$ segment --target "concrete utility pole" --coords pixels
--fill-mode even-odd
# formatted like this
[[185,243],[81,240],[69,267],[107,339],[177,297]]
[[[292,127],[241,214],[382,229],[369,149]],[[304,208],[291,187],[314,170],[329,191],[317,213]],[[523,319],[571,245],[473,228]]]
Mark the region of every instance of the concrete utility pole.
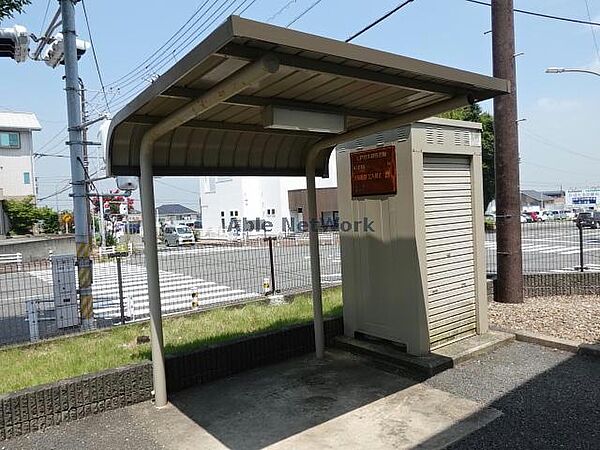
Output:
[[523,280],[521,242],[519,160],[517,112],[514,23],[513,0],[492,0],[491,6],[492,22],[493,76],[506,79],[511,83],[512,93],[494,98],[495,165],[496,199],[497,281],[495,295],[496,301],[508,303],[523,303]]
[[90,329],[94,327],[92,289],[92,270],[90,256],[90,231],[88,209],[88,200],[86,189],[86,176],[84,167],[83,146],[83,131],[81,125],[81,110],[75,24],[75,4],[73,0],[60,0],[60,7],[62,19],[62,32],[64,40],[64,56],[69,138],[71,169],[73,192],[73,203],[75,238],[79,286],[80,309],[83,329]]

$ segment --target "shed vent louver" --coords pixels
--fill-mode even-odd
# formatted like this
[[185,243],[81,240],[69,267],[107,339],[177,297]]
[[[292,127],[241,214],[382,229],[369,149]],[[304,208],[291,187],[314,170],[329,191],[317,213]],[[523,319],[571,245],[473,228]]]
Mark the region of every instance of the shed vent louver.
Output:
[[397,141],[402,142],[403,142],[407,141],[410,133],[410,128],[406,127],[401,128],[397,129]]
[[439,145],[444,145],[444,130],[440,128],[436,128],[435,132],[436,134],[436,144]]
[[435,142],[435,131],[433,128],[429,128],[429,126],[426,130],[426,140],[427,144],[434,144]]

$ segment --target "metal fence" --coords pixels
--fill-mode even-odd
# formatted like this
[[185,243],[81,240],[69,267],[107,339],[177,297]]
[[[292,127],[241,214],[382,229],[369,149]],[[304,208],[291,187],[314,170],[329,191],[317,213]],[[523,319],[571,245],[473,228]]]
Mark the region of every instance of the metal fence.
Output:
[[[206,241],[190,247],[160,248],[158,256],[159,260],[162,308],[164,315],[248,302],[263,298],[266,292],[290,293],[309,289],[311,284],[308,235],[298,235],[276,239],[252,239],[244,241]],[[0,345],[31,341],[80,331],[77,296],[69,295],[77,289],[74,273],[57,269],[61,257],[55,256],[46,260],[31,261],[15,260],[0,263]],[[108,254],[94,257],[93,282],[94,314],[98,328],[147,319],[149,315],[148,295],[145,258],[141,249],[120,256]],[[341,283],[339,237],[337,233],[321,233],[320,238],[321,274],[323,286]]]
[[[525,274],[540,273],[567,273],[577,271],[600,271],[600,229],[594,228],[579,228],[572,220],[522,223],[522,237],[523,269]],[[492,230],[486,230],[486,259],[488,275],[496,274],[497,270],[496,253],[496,233]]]
[[[248,302],[263,298],[266,292],[290,293],[309,289],[311,285],[308,234],[301,234],[272,240],[259,238],[242,241],[220,240],[205,240],[191,247],[159,248],[160,283],[163,313],[170,314]],[[0,261],[0,345],[31,341],[79,331],[79,310],[76,297],[67,293],[77,291],[74,274],[54,273],[59,257],[29,262],[19,255],[5,255]],[[525,274],[544,273],[600,272],[600,229],[579,228],[571,221],[550,221],[522,224],[523,262]],[[94,279],[93,286],[94,312],[98,328],[147,319],[149,314],[145,258],[141,248],[120,257],[105,254],[94,257]],[[324,286],[341,283],[341,270],[339,234],[333,232],[320,234],[321,279]],[[486,231],[486,255],[488,276],[496,274],[496,236],[494,231]],[[57,277],[66,277],[67,282],[62,282],[63,291],[57,291]]]

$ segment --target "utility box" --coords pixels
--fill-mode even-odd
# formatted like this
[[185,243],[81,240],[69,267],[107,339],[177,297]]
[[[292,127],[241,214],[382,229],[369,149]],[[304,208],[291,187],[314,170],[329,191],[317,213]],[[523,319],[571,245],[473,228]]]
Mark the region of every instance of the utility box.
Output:
[[484,216],[482,180],[481,124],[434,118],[337,146],[338,193],[344,308],[345,335],[352,337],[361,334],[404,344],[409,354],[422,355],[455,341],[488,331],[484,237]]
[[51,256],[52,269],[53,291],[56,316],[56,325],[58,329],[69,328],[79,325],[79,311],[77,301],[77,291],[76,276],[75,257],[72,255]]

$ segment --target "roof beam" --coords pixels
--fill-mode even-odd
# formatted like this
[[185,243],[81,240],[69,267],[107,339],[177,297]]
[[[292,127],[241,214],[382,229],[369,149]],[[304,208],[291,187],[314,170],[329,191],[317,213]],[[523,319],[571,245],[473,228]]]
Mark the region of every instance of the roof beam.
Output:
[[[276,129],[266,129],[259,125],[237,123],[221,122],[202,120],[191,120],[180,126],[181,127],[188,128],[207,129],[256,133],[307,137],[311,137],[317,139],[332,135],[327,133],[318,133],[307,131]],[[132,124],[155,125],[164,119],[160,116],[134,115],[123,122]]]
[[[256,107],[275,106],[287,107],[287,108],[338,114],[354,117],[381,120],[393,117],[394,115],[389,113],[352,108],[348,108],[332,105],[308,102],[289,99],[262,97],[245,95],[240,94],[227,99],[223,103],[236,105]],[[192,100],[203,94],[206,90],[177,87],[171,87],[161,94],[160,97],[178,98]]]
[[[385,85],[405,88],[409,90],[426,91],[436,93],[445,93],[453,96],[461,94],[470,93],[468,87],[463,90],[438,82],[421,80],[400,75],[394,75],[356,67],[352,67],[280,52],[277,52],[277,56],[282,66],[330,74],[336,76],[359,80],[364,80]],[[266,52],[256,48],[230,43],[216,53],[223,55],[251,61],[261,57]]]

